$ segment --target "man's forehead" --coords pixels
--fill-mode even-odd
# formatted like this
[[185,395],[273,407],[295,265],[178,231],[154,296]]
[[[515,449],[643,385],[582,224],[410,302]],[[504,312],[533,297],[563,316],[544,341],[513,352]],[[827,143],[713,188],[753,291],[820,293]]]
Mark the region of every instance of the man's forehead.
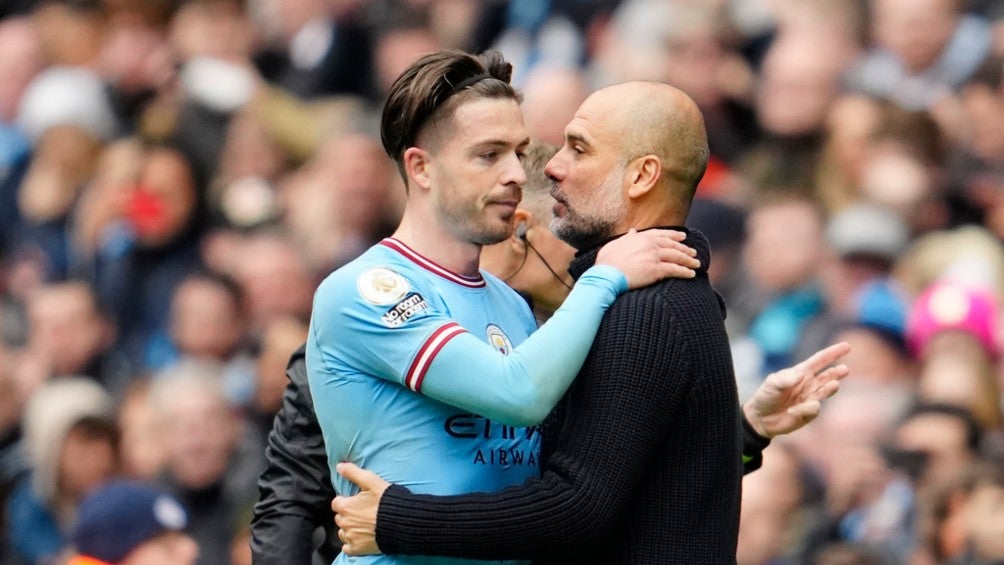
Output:
[[602,135],[602,124],[592,115],[580,115],[578,112],[565,128],[565,136],[567,140],[579,140],[588,143],[595,143]]
[[458,106],[453,115],[453,131],[463,138],[464,145],[497,144],[521,144],[528,141],[528,135],[519,106],[513,99],[476,99]]

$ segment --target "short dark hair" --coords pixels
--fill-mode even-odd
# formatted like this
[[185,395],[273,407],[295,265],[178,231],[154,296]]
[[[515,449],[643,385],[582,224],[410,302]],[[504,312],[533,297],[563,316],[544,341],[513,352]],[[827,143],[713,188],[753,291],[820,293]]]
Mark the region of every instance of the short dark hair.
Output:
[[963,425],[965,432],[965,446],[975,453],[979,451],[982,441],[983,431],[979,422],[968,409],[957,405],[941,402],[918,401],[904,414],[900,421],[901,425],[917,417],[928,415],[940,415],[954,418]]
[[399,171],[407,184],[403,163],[404,150],[415,145],[420,134],[430,126],[450,117],[459,104],[473,98],[507,98],[520,101],[520,96],[511,85],[512,66],[498,51],[488,50],[476,56],[459,50],[441,50],[423,56],[404,71],[391,86],[381,119],[381,138],[385,151],[397,163]]

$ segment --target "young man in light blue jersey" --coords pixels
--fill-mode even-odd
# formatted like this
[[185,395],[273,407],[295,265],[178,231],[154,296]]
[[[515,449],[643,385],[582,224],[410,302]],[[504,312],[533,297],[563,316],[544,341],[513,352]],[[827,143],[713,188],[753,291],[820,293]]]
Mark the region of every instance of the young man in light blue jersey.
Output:
[[[349,460],[420,493],[439,494],[497,490],[539,475],[539,436],[535,426],[562,396],[582,364],[604,312],[618,294],[668,276],[691,277],[698,263],[680,242],[684,233],[661,230],[632,233],[605,246],[595,266],[582,276],[561,308],[539,331],[526,303],[499,279],[478,270],[480,247],[509,238],[525,177],[520,158],[529,142],[519,107],[519,97],[509,84],[511,66],[493,51],[477,57],[457,51],[441,51],[422,58],[400,76],[390,91],[381,128],[385,149],[396,162],[408,188],[406,209],[396,233],[328,277],[317,290],[306,351],[309,382],[330,465]],[[429,557],[373,556],[367,562],[428,562]],[[338,492],[354,492],[352,484],[332,473]]]

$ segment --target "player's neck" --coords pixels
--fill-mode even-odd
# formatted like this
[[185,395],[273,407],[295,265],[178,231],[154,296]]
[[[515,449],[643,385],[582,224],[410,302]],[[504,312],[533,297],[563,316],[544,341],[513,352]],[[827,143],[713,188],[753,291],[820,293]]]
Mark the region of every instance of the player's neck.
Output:
[[476,276],[479,272],[479,261],[481,246],[472,242],[459,240],[446,230],[431,222],[418,222],[406,212],[393,237],[401,241],[426,258],[457,274],[465,276]]

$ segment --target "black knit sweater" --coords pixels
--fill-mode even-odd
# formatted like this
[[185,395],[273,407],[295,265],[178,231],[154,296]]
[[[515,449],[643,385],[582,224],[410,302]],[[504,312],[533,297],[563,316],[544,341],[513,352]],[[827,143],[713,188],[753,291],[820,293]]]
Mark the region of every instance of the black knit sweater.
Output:
[[[697,250],[703,267],[695,279],[671,279],[620,296],[606,314],[583,369],[563,399],[542,425],[542,477],[498,492],[440,497],[414,494],[394,484],[384,494],[378,510],[377,543],[384,553],[446,555],[482,559],[532,558],[539,563],[733,564],[735,560],[742,469],[739,408],[729,346],[723,325],[723,307],[705,275],[710,256],[707,239],[692,230],[686,243]],[[595,250],[579,254],[570,269],[576,277],[595,262]]]

